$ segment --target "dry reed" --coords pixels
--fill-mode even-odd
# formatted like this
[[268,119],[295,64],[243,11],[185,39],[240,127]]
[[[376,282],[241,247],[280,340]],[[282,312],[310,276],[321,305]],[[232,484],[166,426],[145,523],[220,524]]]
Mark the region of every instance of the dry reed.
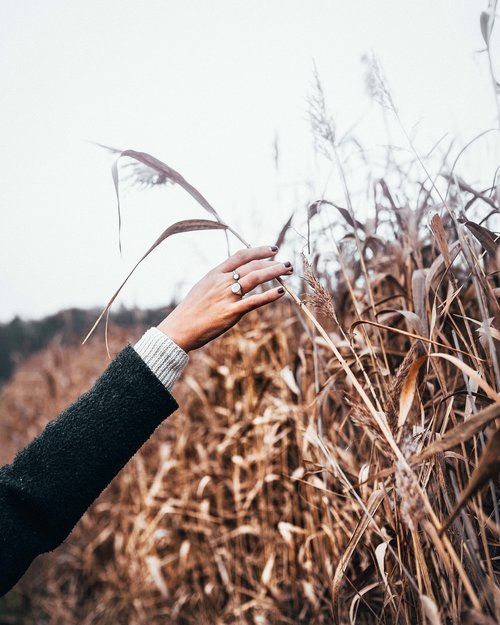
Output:
[[[46,624],[245,623],[384,623],[495,623],[499,617],[498,568],[499,519],[496,446],[488,462],[487,441],[497,441],[498,389],[488,335],[498,347],[497,257],[483,248],[478,230],[436,213],[426,228],[432,199],[416,211],[390,205],[388,188],[376,203],[378,230],[370,233],[358,222],[363,262],[353,263],[352,250],[342,256],[334,276],[321,268],[321,254],[311,266],[303,256],[303,304],[313,308],[348,369],[340,365],[323,336],[315,336],[312,321],[290,300],[248,315],[232,330],[191,356],[191,363],[173,392],[181,405],[93,505],[61,549],[40,558],[12,596],[27,600],[27,613]],[[2,395],[0,413],[10,454],[38,432],[46,421],[89,386],[106,362],[104,347],[93,338],[84,348],[54,346],[22,365]],[[479,471],[479,488],[469,493],[445,533],[440,530]],[[116,352],[130,338],[113,329],[111,347]],[[349,370],[376,410],[375,415],[360,398]]]

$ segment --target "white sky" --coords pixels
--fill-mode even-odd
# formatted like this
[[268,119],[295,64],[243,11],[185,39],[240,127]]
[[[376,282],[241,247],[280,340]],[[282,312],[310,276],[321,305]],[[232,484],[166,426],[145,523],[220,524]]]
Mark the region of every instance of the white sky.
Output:
[[[458,137],[458,147],[496,122],[485,56],[475,54],[483,45],[479,29],[479,12],[487,8],[487,0],[376,0],[186,0],[182,2],[170,0],[2,0],[0,7],[0,218],[0,321],[14,316],[37,317],[71,306],[102,306],[135,262],[165,227],[182,218],[211,217],[180,189],[171,186],[140,192],[134,189],[123,194],[123,257],[118,253],[116,204],[110,171],[112,158],[89,141],[149,152],[178,170],[207,197],[225,220],[253,245],[272,243],[292,210],[321,195],[325,188],[324,168],[313,152],[306,100],[311,90],[314,62],[341,132],[357,123],[356,134],[369,151],[389,141],[379,108],[365,95],[363,53],[373,50],[381,60],[407,127],[419,122],[417,144],[424,150],[446,133]],[[156,251],[137,272],[118,301],[143,307],[166,305],[175,293],[181,294],[225,256],[225,239],[222,232],[178,234]],[[476,178],[491,179],[499,157],[497,137],[479,142],[464,162]],[[280,169],[276,172],[273,159],[273,140],[279,137]],[[391,131],[392,142],[404,144],[395,125]],[[334,177],[327,186],[334,196],[339,185]],[[232,237],[232,252],[242,246]]]

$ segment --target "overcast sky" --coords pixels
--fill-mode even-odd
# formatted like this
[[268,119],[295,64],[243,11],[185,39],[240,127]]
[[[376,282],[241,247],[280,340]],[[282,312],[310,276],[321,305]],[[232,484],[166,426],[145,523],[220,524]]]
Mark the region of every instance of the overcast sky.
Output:
[[[362,55],[373,50],[384,67],[402,116],[409,128],[418,122],[417,144],[424,150],[446,133],[462,144],[497,123],[485,56],[476,54],[483,44],[479,29],[479,15],[488,2],[464,0],[351,0],[187,0],[181,2],[170,0],[2,0],[0,7],[0,173],[0,321],[17,314],[30,319],[72,306],[102,306],[144,251],[168,225],[180,219],[209,216],[181,190],[171,186],[145,191],[130,190],[123,195],[123,256],[118,251],[116,206],[110,170],[112,158],[90,142],[150,152],[179,171],[209,199],[223,218],[253,245],[272,244],[290,213],[325,190],[325,170],[314,150],[306,109],[316,65],[337,124],[344,131],[352,126],[368,152],[389,141],[379,108],[366,94]],[[146,261],[126,288],[119,302],[143,307],[165,305],[176,292],[179,296],[226,255],[225,238],[221,232],[181,234],[169,240]],[[491,180],[499,155],[496,137],[478,143],[465,162],[474,178]],[[279,146],[279,170],[275,167],[273,143]],[[334,177],[328,180],[332,194],[339,187]],[[403,143],[394,125],[391,140]],[[232,238],[232,252],[242,246]]]

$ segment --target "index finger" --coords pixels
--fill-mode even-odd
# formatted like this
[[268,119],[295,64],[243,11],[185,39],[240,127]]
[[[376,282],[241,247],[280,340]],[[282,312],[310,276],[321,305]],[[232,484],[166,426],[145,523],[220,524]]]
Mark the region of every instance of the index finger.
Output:
[[256,259],[264,259],[275,255],[280,249],[276,246],[258,246],[260,247],[242,248],[229,257],[215,269],[224,272],[230,272],[236,269],[241,265]]

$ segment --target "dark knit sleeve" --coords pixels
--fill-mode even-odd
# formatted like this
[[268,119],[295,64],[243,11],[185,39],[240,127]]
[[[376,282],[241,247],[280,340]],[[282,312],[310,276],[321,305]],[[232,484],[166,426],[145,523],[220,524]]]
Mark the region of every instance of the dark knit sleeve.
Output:
[[164,419],[179,407],[176,401],[151,371],[130,344],[118,354],[92,388],[47,425],[41,434],[17,454],[12,464],[0,468],[0,596],[6,593],[19,579],[37,555],[54,549],[66,538],[85,511]]

